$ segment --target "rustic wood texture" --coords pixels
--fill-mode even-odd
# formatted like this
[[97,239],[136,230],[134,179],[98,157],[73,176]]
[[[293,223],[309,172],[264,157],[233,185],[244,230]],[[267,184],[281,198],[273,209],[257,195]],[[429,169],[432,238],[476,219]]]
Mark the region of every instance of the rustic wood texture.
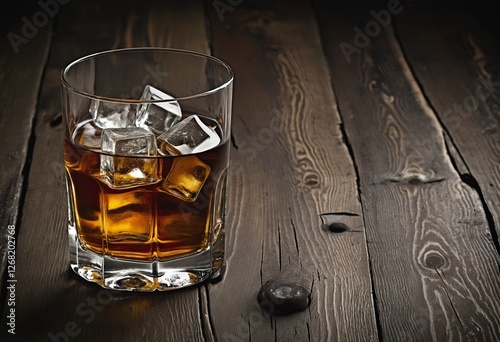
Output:
[[[325,49],[331,62],[332,80],[347,134],[359,172],[361,195],[374,287],[381,339],[389,341],[465,341],[471,339],[479,341],[494,341],[500,339],[499,323],[500,319],[500,278],[497,250],[489,237],[490,231],[480,198],[476,190],[463,182],[453,166],[445,146],[443,128],[427,101],[412,73],[390,25],[383,29],[360,51],[350,55],[350,63],[340,48],[343,41],[353,44],[354,26],[374,20],[369,14],[372,8],[368,7],[363,11],[340,13],[334,7],[327,11],[322,7],[318,12],[323,29]],[[430,89],[437,97],[437,89]],[[403,10],[411,13],[412,7]]]
[[[401,20],[397,21],[403,47],[417,79],[425,90],[429,100],[460,153],[468,169],[463,175],[472,187],[476,187],[476,182],[485,202],[485,208],[490,219],[490,231],[500,253],[500,109],[500,69],[497,62],[500,58],[500,50],[497,39],[472,16],[441,6],[428,5],[402,14]],[[419,28],[418,32],[413,29],[418,22]],[[449,90],[442,93],[441,89]]]
[[[227,61],[235,70],[233,135],[236,148],[231,155],[229,210],[228,269],[225,281],[209,288],[212,319],[218,339],[223,341],[268,340],[270,336],[283,341],[319,341],[376,340],[376,331],[363,223],[356,181],[356,174],[341,132],[339,119],[313,11],[306,1],[260,1],[248,6],[242,5],[219,16],[215,7],[210,9],[215,55]],[[268,319],[259,309],[256,300],[257,291],[266,281],[280,277],[301,283],[312,290],[312,302],[309,310],[291,316]],[[350,229],[343,233],[328,233],[321,226],[335,221],[345,222]],[[227,299],[230,305],[220,305]]]
[[[125,4],[127,10],[114,11],[115,4],[96,3],[90,5],[80,2],[72,2],[62,7],[42,85],[35,129],[36,143],[34,148],[18,240],[17,251],[30,251],[26,253],[17,253],[16,264],[16,307],[17,311],[16,338],[25,341],[47,340],[51,338],[64,340],[63,333],[75,341],[133,341],[145,336],[148,340],[189,341],[198,341],[203,339],[202,317],[199,290],[180,291],[176,294],[155,294],[151,296],[133,295],[104,291],[94,284],[83,282],[68,267],[69,263],[64,172],[62,157],[62,134],[60,122],[60,84],[59,75],[62,68],[74,59],[97,51],[123,47],[143,46],[148,45],[148,31],[157,39],[168,43],[174,40],[167,37],[175,31],[163,30],[164,22],[170,17],[186,21],[203,13],[203,5],[199,2],[194,2],[181,11],[152,6],[146,8],[138,2],[129,2]],[[177,48],[188,48],[206,51],[207,37],[204,23],[191,26],[200,30],[195,34],[190,32],[183,41],[181,29],[175,32]],[[0,334],[9,338],[6,329],[1,329]],[[2,326],[6,326],[4,313]]]
[[[493,14],[485,14],[476,3],[438,5],[412,1],[393,2],[335,2],[319,0],[177,1],[128,1],[60,3],[53,18],[15,55],[7,39],[0,41],[0,141],[1,145],[0,198],[3,203],[0,219],[0,262],[5,269],[7,226],[16,223],[16,335],[7,333],[8,283],[2,279],[0,341],[464,341],[500,341],[499,154],[499,40]],[[231,159],[229,179],[226,243],[227,270],[222,280],[168,293],[125,293],[105,290],[81,279],[69,269],[66,205],[63,164],[59,75],[62,68],[78,57],[102,50],[141,46],[165,46],[210,53],[228,62],[235,71]],[[257,296],[260,286],[270,279],[286,279],[301,284],[311,291],[311,306],[305,311],[282,317],[269,316],[258,307]],[[21,29],[23,16],[30,18],[41,9],[39,1],[1,13],[3,32]],[[482,84],[492,95],[478,102],[477,110],[464,108],[478,98],[475,87]],[[372,29],[365,47],[356,46],[356,28]],[[380,11],[401,9],[377,30],[375,24],[384,18]],[[347,59],[340,46],[345,42],[357,48]]]
[[[23,209],[19,202],[24,196],[25,179],[29,170],[29,161],[26,157],[34,141],[30,139],[37,103],[40,84],[50,45],[52,20],[32,34],[29,39],[23,36],[23,22],[21,21],[24,11],[33,11],[35,6],[29,6],[23,9],[15,6],[10,10],[11,18],[5,18],[6,12],[2,13],[1,27],[2,39],[0,43],[0,90],[0,101],[1,105],[0,112],[0,179],[0,260],[1,270],[5,269],[7,254],[8,225],[19,227],[19,211]],[[3,283],[4,272],[0,272],[0,283]],[[0,294],[5,290],[2,286]]]

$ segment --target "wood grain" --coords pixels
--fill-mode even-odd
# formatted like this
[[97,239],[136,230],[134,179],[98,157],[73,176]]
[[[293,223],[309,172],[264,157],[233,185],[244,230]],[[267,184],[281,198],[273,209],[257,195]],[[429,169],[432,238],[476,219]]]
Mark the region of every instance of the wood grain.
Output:
[[[208,25],[205,13],[205,7],[203,1],[184,1],[181,3],[173,1],[166,2],[157,0],[153,4],[149,12],[148,23],[148,42],[150,46],[172,47],[210,54],[210,43],[207,30]],[[182,15],[175,15],[180,13],[185,13]]]
[[332,71],[332,80],[339,104],[339,108],[359,171],[362,204],[365,221],[381,339],[391,341],[493,341],[499,339],[500,311],[498,257],[493,244],[488,240],[489,228],[481,201],[476,191],[463,182],[454,169],[446,150],[440,122],[428,104],[405,59],[391,27],[384,28],[358,53],[352,54],[350,64],[340,48],[342,42],[353,44],[354,26],[370,22],[370,6],[360,11],[342,12],[334,6],[329,9],[317,7],[325,48]]
[[[14,55],[6,38],[0,42],[0,142],[2,149],[0,172],[0,200],[4,203],[0,218],[0,261],[5,269],[5,226],[16,223],[16,336],[9,335],[6,328],[8,310],[4,278],[0,292],[2,317],[0,341],[138,341],[500,341],[499,178],[499,47],[494,12],[482,19],[479,5],[401,1],[402,9],[347,60],[339,45],[344,42],[355,45],[356,26],[364,31],[377,12],[388,9],[388,1],[339,3],[320,0],[260,1],[223,1],[128,1],[72,2],[60,6],[56,17]],[[215,54],[230,64],[236,73],[226,240],[227,271],[222,280],[183,290],[166,293],[124,293],[105,290],[76,276],[68,267],[66,198],[63,172],[59,72],[73,59],[101,50],[140,46],[167,46]],[[279,318],[264,314],[257,302],[257,291],[269,279],[286,279],[309,288],[312,302],[308,310]],[[0,12],[2,32],[21,30],[21,16],[32,17],[39,3],[16,2],[17,10]],[[483,99],[475,92],[481,84],[491,95]]]
[[[148,34],[153,33],[159,44],[173,42],[169,35],[176,35],[175,47],[184,48],[181,30],[174,31],[163,30],[164,24],[170,17],[185,21],[202,16],[203,7],[201,2],[194,2],[182,11],[172,11],[170,5],[155,7],[144,7],[138,2],[127,2],[117,11],[112,3],[93,3],[71,2],[62,8],[40,92],[40,101],[37,115],[35,131],[36,138],[18,240],[16,300],[16,338],[27,341],[48,340],[52,337],[64,339],[63,333],[73,341],[133,341],[142,338],[152,341],[162,340],[175,341],[204,341],[199,290],[195,288],[173,294],[125,294],[106,291],[94,284],[87,283],[74,274],[69,268],[65,185],[62,158],[62,135],[60,121],[53,119],[61,116],[59,86],[59,73],[62,68],[76,58],[96,51],[129,46],[143,46],[148,44]],[[204,25],[193,25],[199,32],[190,31],[188,44],[191,49],[197,46],[200,51],[206,50],[207,36]],[[0,336],[5,336],[8,332],[2,327]],[[7,314],[2,314],[4,328]]]
[[[225,280],[209,289],[213,328],[219,341],[269,340],[271,336],[281,341],[352,340],[376,340],[376,332],[363,224],[354,168],[342,136],[339,118],[329,80],[327,66],[323,57],[314,15],[309,5],[304,1],[253,2],[250,6],[241,5],[225,13],[222,22],[214,8],[210,8],[215,55],[225,60],[234,68],[236,77],[233,125],[233,136],[237,149],[232,151],[230,177],[228,268]],[[277,278],[301,283],[312,291],[312,302],[309,310],[286,317],[270,318],[258,309],[256,296],[262,283]],[[323,220],[336,217],[349,225],[349,231],[342,233],[328,233],[322,229]],[[229,305],[220,305],[226,299]]]
[[[23,22],[20,18],[32,15],[36,10],[36,6],[15,6],[7,11],[3,10],[0,21],[2,22],[2,39],[0,43],[0,86],[1,90],[0,95],[0,144],[1,148],[0,165],[0,266],[4,271],[7,260],[7,240],[8,236],[7,227],[19,225],[19,219],[20,201],[24,195],[23,188],[26,184],[26,176],[29,169],[29,165],[32,140],[32,127],[36,109],[39,87],[50,44],[50,29],[52,20],[31,34],[29,39],[24,37],[22,33]],[[16,37],[13,44],[6,38],[10,35]],[[0,284],[4,282],[4,272],[0,272]],[[23,39],[23,43],[17,44],[17,39]],[[0,294],[5,290],[2,286]],[[30,67],[26,68],[27,63]]]
[[[415,75],[426,91],[430,103],[435,109],[468,168],[464,175],[471,178],[479,185],[478,191],[484,198],[485,209],[491,215],[490,230],[500,255],[500,110],[500,66],[498,62],[500,58],[499,40],[471,16],[453,7],[436,6],[429,12],[425,6],[411,11],[410,15],[403,15],[397,26],[403,42],[403,48],[414,68]],[[418,33],[412,28],[417,22],[421,24]]]

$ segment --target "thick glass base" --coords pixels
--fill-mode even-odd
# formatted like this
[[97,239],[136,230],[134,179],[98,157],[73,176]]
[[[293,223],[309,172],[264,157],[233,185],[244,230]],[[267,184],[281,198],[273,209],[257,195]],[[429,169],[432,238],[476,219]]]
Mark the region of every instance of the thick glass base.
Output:
[[177,289],[197,284],[212,277],[217,277],[221,269],[224,259],[224,234],[219,234],[215,243],[206,250],[193,255],[167,261],[160,261],[142,262],[112,258],[104,255],[100,255],[82,248],[76,234],[76,229],[70,226],[69,231],[70,263],[72,270],[88,281],[96,283],[103,287],[116,290],[149,292],[157,290],[165,291]]

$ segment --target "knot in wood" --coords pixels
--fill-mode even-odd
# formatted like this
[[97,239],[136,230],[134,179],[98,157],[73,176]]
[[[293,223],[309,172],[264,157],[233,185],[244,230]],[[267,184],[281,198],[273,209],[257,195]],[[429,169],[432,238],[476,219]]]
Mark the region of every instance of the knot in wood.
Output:
[[333,233],[343,233],[349,231],[349,228],[345,223],[341,222],[333,222],[334,223],[330,223],[328,226],[324,227],[326,231]]
[[387,178],[382,181],[383,184],[392,183],[408,184],[415,185],[420,185],[443,182],[446,179],[442,177],[437,177],[433,175],[429,175],[422,173],[402,173],[402,174],[392,177]]
[[331,233],[335,233],[337,234],[352,231],[351,227],[347,224],[346,224],[344,220],[346,216],[351,216],[356,215],[351,213],[326,213],[324,214],[320,214],[321,219],[323,224],[322,225],[322,229],[327,232]]
[[435,254],[431,254],[431,255],[426,256],[424,262],[425,266],[429,268],[436,269],[442,267],[445,263],[445,262],[444,258],[439,255]]
[[320,182],[319,183],[318,175],[310,173],[304,177],[304,184],[310,188],[314,188],[318,187]]

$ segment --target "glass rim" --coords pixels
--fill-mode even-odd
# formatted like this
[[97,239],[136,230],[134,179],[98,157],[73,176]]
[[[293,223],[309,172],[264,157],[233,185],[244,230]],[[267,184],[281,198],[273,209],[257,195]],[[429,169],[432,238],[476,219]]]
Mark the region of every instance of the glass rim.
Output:
[[[70,63],[61,71],[60,78],[63,85],[71,91],[82,96],[89,98],[108,102],[125,103],[165,103],[177,101],[183,101],[190,100],[210,95],[228,87],[234,81],[234,73],[232,69],[227,63],[216,57],[203,53],[190,50],[172,48],[154,47],[135,47],[133,48],[125,48],[105,50],[87,55],[79,58]],[[205,91],[186,96],[174,97],[171,99],[149,100],[145,100],[126,98],[108,97],[98,95],[84,91],[75,87],[67,80],[66,76],[70,69],[76,65],[100,56],[132,52],[138,52],[140,51],[149,51],[168,52],[189,55],[207,59],[215,62],[226,68],[228,75],[228,80],[220,85]]]

